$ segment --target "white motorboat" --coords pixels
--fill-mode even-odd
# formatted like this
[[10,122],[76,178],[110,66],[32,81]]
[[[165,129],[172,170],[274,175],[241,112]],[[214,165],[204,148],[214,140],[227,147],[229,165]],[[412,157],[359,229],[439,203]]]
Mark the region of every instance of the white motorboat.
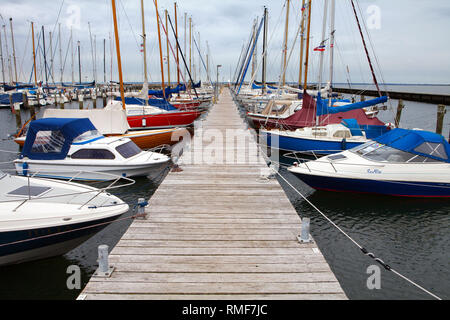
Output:
[[[16,176],[0,172],[0,266],[56,256],[64,254],[78,246],[129,210],[129,206],[117,197],[110,194],[106,191],[119,186],[102,189],[95,188],[70,182],[41,178],[24,177]],[[131,185],[129,182],[121,186]]]
[[[130,138],[118,137],[106,137],[99,134],[88,118],[43,118],[30,123],[24,147],[19,159],[14,161],[17,173],[21,175],[29,175],[52,178],[91,181],[99,181],[116,179],[103,173],[126,177],[144,176],[151,175],[155,172],[159,173],[168,165],[169,157],[159,153],[148,151],[142,151]],[[79,174],[73,175],[74,170]]]
[[397,128],[362,145],[346,151],[328,156],[312,161],[297,164],[287,169],[292,173],[311,187],[322,190],[380,194],[397,196],[420,197],[450,197],[450,145],[442,136],[435,133],[426,131],[401,129]]

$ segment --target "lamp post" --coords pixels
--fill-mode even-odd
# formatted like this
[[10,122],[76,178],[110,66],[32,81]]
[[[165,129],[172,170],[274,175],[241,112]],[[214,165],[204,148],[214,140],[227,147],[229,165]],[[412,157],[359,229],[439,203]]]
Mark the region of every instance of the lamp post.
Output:
[[216,73],[217,77],[216,83],[215,94],[215,100],[217,103],[218,95],[218,86],[219,72],[219,68],[223,66],[221,65],[217,65],[217,69]]

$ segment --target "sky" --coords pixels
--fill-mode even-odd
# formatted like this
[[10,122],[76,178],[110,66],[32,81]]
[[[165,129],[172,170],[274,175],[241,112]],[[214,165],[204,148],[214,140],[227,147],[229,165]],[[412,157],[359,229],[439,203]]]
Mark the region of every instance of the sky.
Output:
[[[17,70],[19,81],[30,82],[32,71],[31,21],[34,22],[36,47],[44,25],[48,64],[50,64],[50,32],[52,32],[53,78],[60,82],[59,23],[61,27],[61,54],[64,66],[63,81],[70,82],[72,78],[72,52],[70,44],[70,28],[73,33],[74,61],[74,80],[79,81],[77,44],[80,40],[82,81],[103,81],[104,38],[106,46],[106,80],[112,79],[118,81],[115,45],[110,39],[113,29],[111,0],[1,0],[0,8],[1,37],[3,58],[5,67],[5,77],[14,76],[14,67],[9,19],[12,17]],[[355,0],[360,21],[363,25],[367,45],[379,82],[392,83],[417,83],[450,84],[450,44],[447,33],[450,28],[450,2],[446,0],[421,1],[417,0]],[[268,61],[267,80],[278,81],[281,73],[282,51],[286,18],[286,0],[178,0],[178,27],[180,46],[187,53],[186,60],[189,65],[189,41],[184,49],[185,33],[185,15],[192,20],[192,34],[199,46],[205,63],[207,54],[213,82],[216,77],[216,66],[220,64],[219,81],[233,81],[241,50],[248,42],[254,21],[261,18],[264,6],[268,7]],[[334,53],[333,78],[334,82],[372,83],[372,78],[352,8],[349,0],[336,0],[335,25],[336,43]],[[116,0],[123,74],[125,82],[141,82],[144,78],[141,48],[142,32],[140,0]],[[147,40],[147,58],[149,81],[161,81],[159,47],[154,0],[144,0],[144,11]],[[301,0],[291,0],[289,5],[288,44],[289,61],[286,73],[286,81],[297,82],[299,77],[300,39],[297,32],[300,21]],[[320,53],[311,50],[321,42],[325,0],[313,0],[312,5],[310,56],[308,79],[313,82],[318,81]],[[206,74],[193,41],[192,44],[192,62],[195,66],[194,79],[206,81]],[[164,23],[164,10],[167,9],[174,24],[174,1],[158,0],[158,8]],[[257,44],[257,80],[261,80],[262,33]],[[44,81],[42,50],[42,38],[39,39],[40,50],[38,57],[38,78]],[[324,52],[324,80],[329,79],[329,49]],[[170,52],[171,83],[176,80],[175,61]],[[166,57],[166,36],[161,28],[162,50]],[[174,38],[169,29],[171,46],[176,49]],[[167,62],[164,63],[165,81],[168,81]],[[329,38],[329,14],[326,29],[326,39]],[[252,70],[250,66],[246,79],[250,79]],[[6,45],[10,56],[9,72]],[[189,37],[189,22],[187,21],[187,37]],[[94,76],[93,60],[97,62]],[[91,50],[91,38],[96,51]]]

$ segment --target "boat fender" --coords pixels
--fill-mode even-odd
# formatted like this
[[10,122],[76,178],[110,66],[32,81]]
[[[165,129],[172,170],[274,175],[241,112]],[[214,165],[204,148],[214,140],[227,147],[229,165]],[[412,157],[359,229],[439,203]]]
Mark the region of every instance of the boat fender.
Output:
[[341,142],[341,150],[346,150],[347,149],[346,146],[346,140],[344,137]]
[[29,166],[27,162],[23,162],[22,167],[22,173],[24,176],[28,176],[28,170]]
[[142,127],[146,127],[146,118],[142,118]]

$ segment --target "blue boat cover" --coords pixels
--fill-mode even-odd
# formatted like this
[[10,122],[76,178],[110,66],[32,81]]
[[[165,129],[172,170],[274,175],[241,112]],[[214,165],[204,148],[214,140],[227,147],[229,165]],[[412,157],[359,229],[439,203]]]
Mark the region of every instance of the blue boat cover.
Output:
[[359,109],[375,105],[381,103],[387,102],[387,97],[385,96],[380,97],[366,101],[359,102],[337,107],[328,107],[328,104],[321,98],[319,93],[317,97],[317,117],[326,114],[333,114],[341,112],[346,112],[352,110]]
[[[12,93],[12,102],[14,103],[23,102],[23,93],[21,92],[14,92],[16,93]],[[1,94],[0,97],[0,105],[10,105],[10,94]]]
[[[165,100],[163,99],[148,99],[148,105],[156,107],[164,110],[171,111],[178,111],[178,109]],[[145,100],[140,98],[134,97],[125,97],[125,104],[129,104],[140,105],[144,106],[145,104]],[[121,97],[116,97],[115,100],[117,101],[121,101]]]
[[413,130],[396,128],[383,135],[373,139],[379,143],[389,146],[396,149],[445,162],[450,163],[450,145],[443,136],[429,131]]
[[[181,84],[174,88],[166,87],[164,91],[165,91],[165,97],[169,97],[170,95],[174,93],[178,93],[186,90],[186,86],[183,84]],[[163,91],[161,90],[148,90],[148,94],[159,98],[163,98],[164,96]]]
[[65,158],[74,139],[87,131],[96,130],[95,126],[91,122],[88,118],[43,118],[30,123],[21,157],[27,157],[34,160],[60,160]]
[[361,128],[358,123],[356,119],[343,119],[342,122],[343,125],[350,129],[352,136],[362,136],[363,134]]

